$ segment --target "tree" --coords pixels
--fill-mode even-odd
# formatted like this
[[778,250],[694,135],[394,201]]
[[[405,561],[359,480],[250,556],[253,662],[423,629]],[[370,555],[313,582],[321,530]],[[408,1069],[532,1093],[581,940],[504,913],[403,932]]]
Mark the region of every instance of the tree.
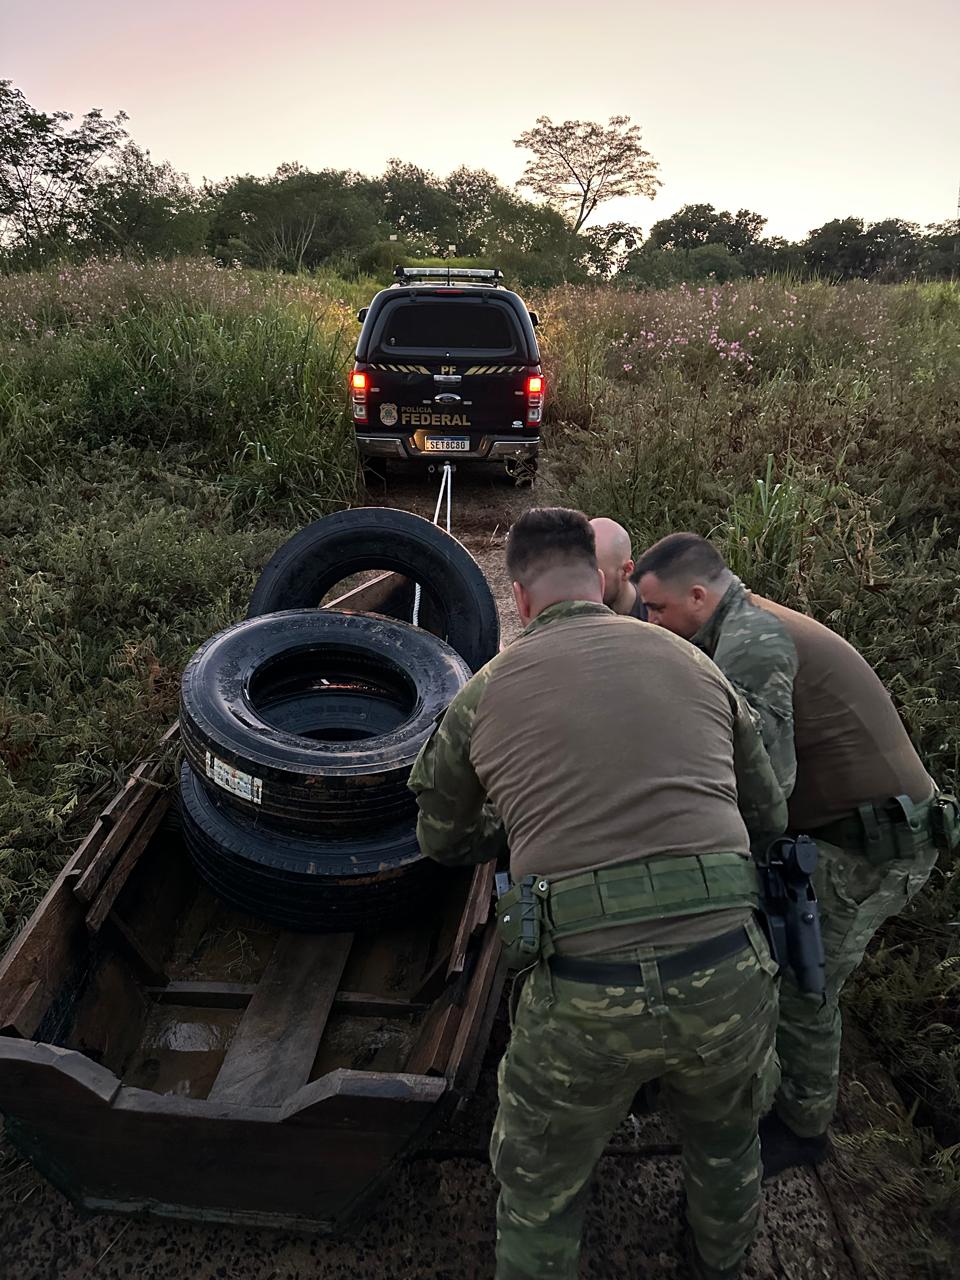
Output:
[[517,185],[530,189],[572,216],[574,232],[578,232],[599,204],[615,197],[641,195],[652,198],[661,183],[656,176],[658,165],[641,145],[639,126],[631,124],[628,116],[612,116],[606,126],[595,122],[571,121],[555,124],[547,116],[540,116],[533,127],[514,141],[516,146],[526,148],[534,153]]
[[462,165],[448,176],[443,187],[455,207],[456,232],[451,243],[456,243],[459,256],[470,256],[483,253],[485,248],[484,231],[489,226],[500,201],[508,194],[496,177],[485,170],[475,170]]
[[592,228],[585,232],[583,238],[588,247],[589,259],[593,271],[606,278],[610,278],[622,270],[629,258],[641,248],[643,238],[641,229],[633,224],[622,222],[616,222]]
[[916,271],[920,264],[922,253],[922,242],[918,225],[894,217],[871,224],[866,228],[862,238],[865,274],[889,280],[903,280]]
[[359,252],[378,240],[380,234],[375,203],[367,181],[352,173],[339,171],[312,172],[299,166],[283,165],[272,178],[264,180],[248,176],[233,178],[207,192],[213,211],[207,240],[212,253],[222,261],[238,260],[244,264],[290,271],[311,270],[332,260],[351,264]]
[[88,112],[77,126],[68,129],[73,115],[60,111],[49,114],[34,109],[10,80],[0,80],[0,247],[14,251],[23,262],[37,262],[46,254],[62,250],[76,231],[95,180],[96,166],[127,137],[123,124],[127,117],[122,113],[106,119],[98,108]]
[[848,217],[843,219],[835,219],[811,231],[804,245],[806,266],[813,271],[845,279],[864,275],[867,264],[867,248],[864,241],[864,226],[862,218]]
[[960,277],[960,219],[927,226],[921,241],[921,273],[928,277]]
[[726,245],[719,243],[701,243],[690,249],[659,248],[648,239],[640,250],[629,255],[617,277],[617,282],[642,287],[666,288],[681,281],[693,282],[710,281],[720,283],[742,277],[749,272],[743,258],[732,253]]
[[128,142],[112,164],[96,170],[84,213],[88,240],[93,248],[162,255],[197,253],[203,248],[207,220],[199,195],[185,174],[179,173],[167,162],[157,164],[133,142]]
[[428,256],[445,254],[450,243],[456,243],[457,225],[457,205],[438,178],[430,172],[393,157],[382,177],[374,182],[374,186],[379,192],[383,208],[383,220],[408,244],[415,245]]
[[724,245],[731,253],[739,254],[758,241],[766,220],[762,215],[743,208],[734,215],[727,211],[717,211],[712,204],[692,204],[684,206],[670,217],[657,222],[651,229],[649,240],[655,247],[680,250],[691,250],[706,244]]

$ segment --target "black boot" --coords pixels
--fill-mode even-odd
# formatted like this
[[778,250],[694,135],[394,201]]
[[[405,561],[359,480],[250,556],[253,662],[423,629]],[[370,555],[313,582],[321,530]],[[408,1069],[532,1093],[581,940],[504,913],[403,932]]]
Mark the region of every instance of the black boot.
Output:
[[776,1113],[771,1113],[760,1120],[759,1131],[764,1181],[790,1168],[801,1166],[816,1166],[832,1155],[832,1144],[827,1133],[811,1137],[804,1137],[795,1133]]
[[741,1275],[741,1270],[739,1264],[732,1268],[719,1269],[711,1266],[704,1261],[696,1245],[692,1230],[687,1225],[683,1237],[683,1250],[690,1280],[737,1280]]

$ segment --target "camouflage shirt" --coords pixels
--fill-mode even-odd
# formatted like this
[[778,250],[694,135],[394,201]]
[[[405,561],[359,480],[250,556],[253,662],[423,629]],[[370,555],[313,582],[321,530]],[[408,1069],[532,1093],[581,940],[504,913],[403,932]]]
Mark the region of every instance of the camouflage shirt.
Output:
[[[457,695],[415,763],[409,781],[419,804],[418,838],[425,854],[449,865],[484,862],[507,852],[507,838],[476,768],[476,743],[483,739],[487,762],[494,751],[498,770],[509,775],[507,805],[513,860],[534,857],[551,861],[553,873],[569,871],[565,864],[578,858],[599,865],[656,852],[683,853],[725,849],[748,852],[747,834],[778,833],[786,822],[786,806],[755,727],[740,698],[712,662],[689,643],[656,628],[633,629],[632,622],[595,603],[570,600],[546,608],[511,645],[478,671]],[[553,836],[526,842],[519,834],[535,806]],[[537,671],[540,682],[557,680],[556,693],[537,705],[526,701]],[[543,668],[541,642],[531,646],[528,638],[555,625],[563,635],[543,644],[553,653],[552,664]],[[616,775],[617,747],[625,754],[634,746],[648,762]],[[503,715],[477,714],[488,690],[498,693]],[[668,678],[679,713],[672,717],[664,706],[663,679]],[[652,699],[646,664],[657,663],[661,680]],[[594,757],[611,750],[614,762],[609,777]],[[634,679],[623,676],[624,649],[628,651]]]
[[764,744],[784,796],[789,797],[794,787],[797,767],[794,732],[794,685],[798,669],[798,658],[795,644],[780,620],[754,603],[739,579],[734,579],[711,617],[692,638],[693,642],[712,659],[757,716]]

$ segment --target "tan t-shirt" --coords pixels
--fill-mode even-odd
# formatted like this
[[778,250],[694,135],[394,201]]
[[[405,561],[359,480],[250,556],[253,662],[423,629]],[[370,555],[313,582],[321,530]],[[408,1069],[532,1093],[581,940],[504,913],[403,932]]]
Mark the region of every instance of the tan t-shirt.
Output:
[[[560,876],[654,856],[695,854],[727,850],[749,854],[749,837],[738,807],[734,762],[735,694],[714,664],[691,645],[662,630],[600,611],[555,621],[514,641],[496,660],[477,708],[469,746],[470,762],[507,828],[514,882],[528,874]],[[740,909],[611,928],[567,940],[562,949],[569,954],[590,954],[640,944],[684,945],[723,932],[748,918]]]
[[756,595],[751,602],[779,618],[796,646],[798,666],[794,687],[794,710],[797,765],[795,787],[788,801],[790,828],[810,830],[852,813],[862,803],[881,803],[902,794],[919,803],[931,797],[934,787],[916,752],[885,687],[864,658],[842,637],[808,616]]

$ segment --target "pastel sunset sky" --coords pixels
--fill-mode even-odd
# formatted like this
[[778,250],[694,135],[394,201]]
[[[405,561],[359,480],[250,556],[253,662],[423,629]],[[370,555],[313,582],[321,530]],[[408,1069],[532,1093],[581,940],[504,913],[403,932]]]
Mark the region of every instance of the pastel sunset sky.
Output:
[[270,174],[283,161],[377,173],[393,155],[445,174],[462,163],[489,169],[510,185],[521,175],[525,155],[511,142],[538,117],[600,119],[623,113],[642,125],[645,144],[660,163],[663,187],[655,201],[625,199],[607,204],[593,221],[629,219],[645,229],[686,202],[708,201],[720,208],[752,208],[768,216],[767,233],[797,238],[829,218],[851,214],[873,220],[895,215],[924,224],[955,217],[960,169],[960,0],[766,0],[587,0],[580,4],[506,0],[454,5],[427,0],[367,0],[363,5],[252,0],[0,0],[0,77],[12,79],[34,106],[46,109],[127,111],[132,138],[197,181],[239,173]]

